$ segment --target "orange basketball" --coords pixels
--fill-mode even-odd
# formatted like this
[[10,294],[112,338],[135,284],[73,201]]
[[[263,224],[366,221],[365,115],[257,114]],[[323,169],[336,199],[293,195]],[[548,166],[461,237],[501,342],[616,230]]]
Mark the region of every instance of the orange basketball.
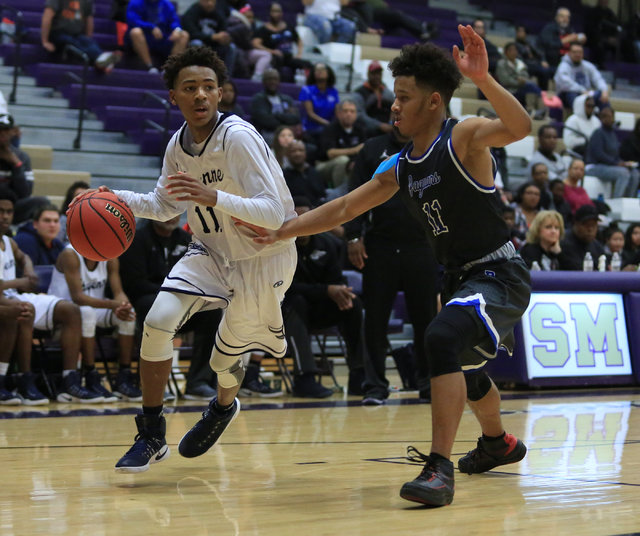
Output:
[[77,252],[88,259],[96,261],[103,261],[118,257],[130,246],[135,234],[135,218],[125,201],[113,193],[96,191],[83,196],[69,208],[67,215],[67,234],[72,245]]

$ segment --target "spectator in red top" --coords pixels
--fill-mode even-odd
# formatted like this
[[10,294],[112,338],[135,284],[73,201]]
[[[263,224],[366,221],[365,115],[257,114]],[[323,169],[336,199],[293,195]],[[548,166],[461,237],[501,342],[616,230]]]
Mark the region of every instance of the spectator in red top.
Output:
[[574,159],[571,163],[569,168],[567,177],[564,181],[565,186],[564,195],[565,200],[570,204],[573,215],[579,207],[585,205],[595,205],[582,185],[585,174],[585,162],[579,159]]

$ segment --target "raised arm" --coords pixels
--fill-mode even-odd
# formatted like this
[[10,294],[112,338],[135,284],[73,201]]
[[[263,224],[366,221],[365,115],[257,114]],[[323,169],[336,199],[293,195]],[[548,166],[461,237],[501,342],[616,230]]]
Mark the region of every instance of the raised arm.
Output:
[[483,40],[473,30],[470,26],[460,26],[458,28],[464,44],[464,51],[460,51],[456,44],[453,48],[453,56],[462,74],[470,78],[486,97],[499,117],[494,120],[475,120],[469,123],[465,121],[460,124],[459,134],[464,133],[463,139],[456,140],[454,135],[454,145],[459,157],[464,158],[460,152],[465,149],[475,152],[491,147],[501,147],[523,138],[531,132],[531,119],[526,111],[513,95],[499,84],[488,72],[488,60],[485,46]]

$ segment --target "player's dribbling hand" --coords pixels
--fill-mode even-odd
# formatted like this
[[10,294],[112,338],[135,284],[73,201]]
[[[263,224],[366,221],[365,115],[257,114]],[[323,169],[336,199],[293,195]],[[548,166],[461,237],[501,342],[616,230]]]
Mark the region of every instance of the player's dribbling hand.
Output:
[[71,209],[79,200],[85,196],[95,192],[111,192],[110,188],[106,186],[99,186],[96,190],[96,188],[84,190],[73,198],[69,204],[66,213],[68,215]]
[[249,223],[234,217],[232,217],[234,224],[238,230],[240,232],[246,236],[251,238],[255,243],[265,245],[274,243],[278,240],[277,231],[266,229],[266,228]]
[[470,25],[464,26],[458,24],[458,30],[462,39],[464,51],[460,50],[457,45],[454,45],[452,52],[453,57],[461,73],[475,81],[487,77],[489,65],[488,57],[484,41],[473,29]]

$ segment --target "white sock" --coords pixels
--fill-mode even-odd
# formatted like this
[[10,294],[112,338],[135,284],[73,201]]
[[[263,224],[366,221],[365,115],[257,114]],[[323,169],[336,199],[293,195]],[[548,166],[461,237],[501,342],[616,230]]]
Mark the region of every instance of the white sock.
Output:
[[0,363],[0,376],[6,376],[9,367],[9,363],[1,362]]

